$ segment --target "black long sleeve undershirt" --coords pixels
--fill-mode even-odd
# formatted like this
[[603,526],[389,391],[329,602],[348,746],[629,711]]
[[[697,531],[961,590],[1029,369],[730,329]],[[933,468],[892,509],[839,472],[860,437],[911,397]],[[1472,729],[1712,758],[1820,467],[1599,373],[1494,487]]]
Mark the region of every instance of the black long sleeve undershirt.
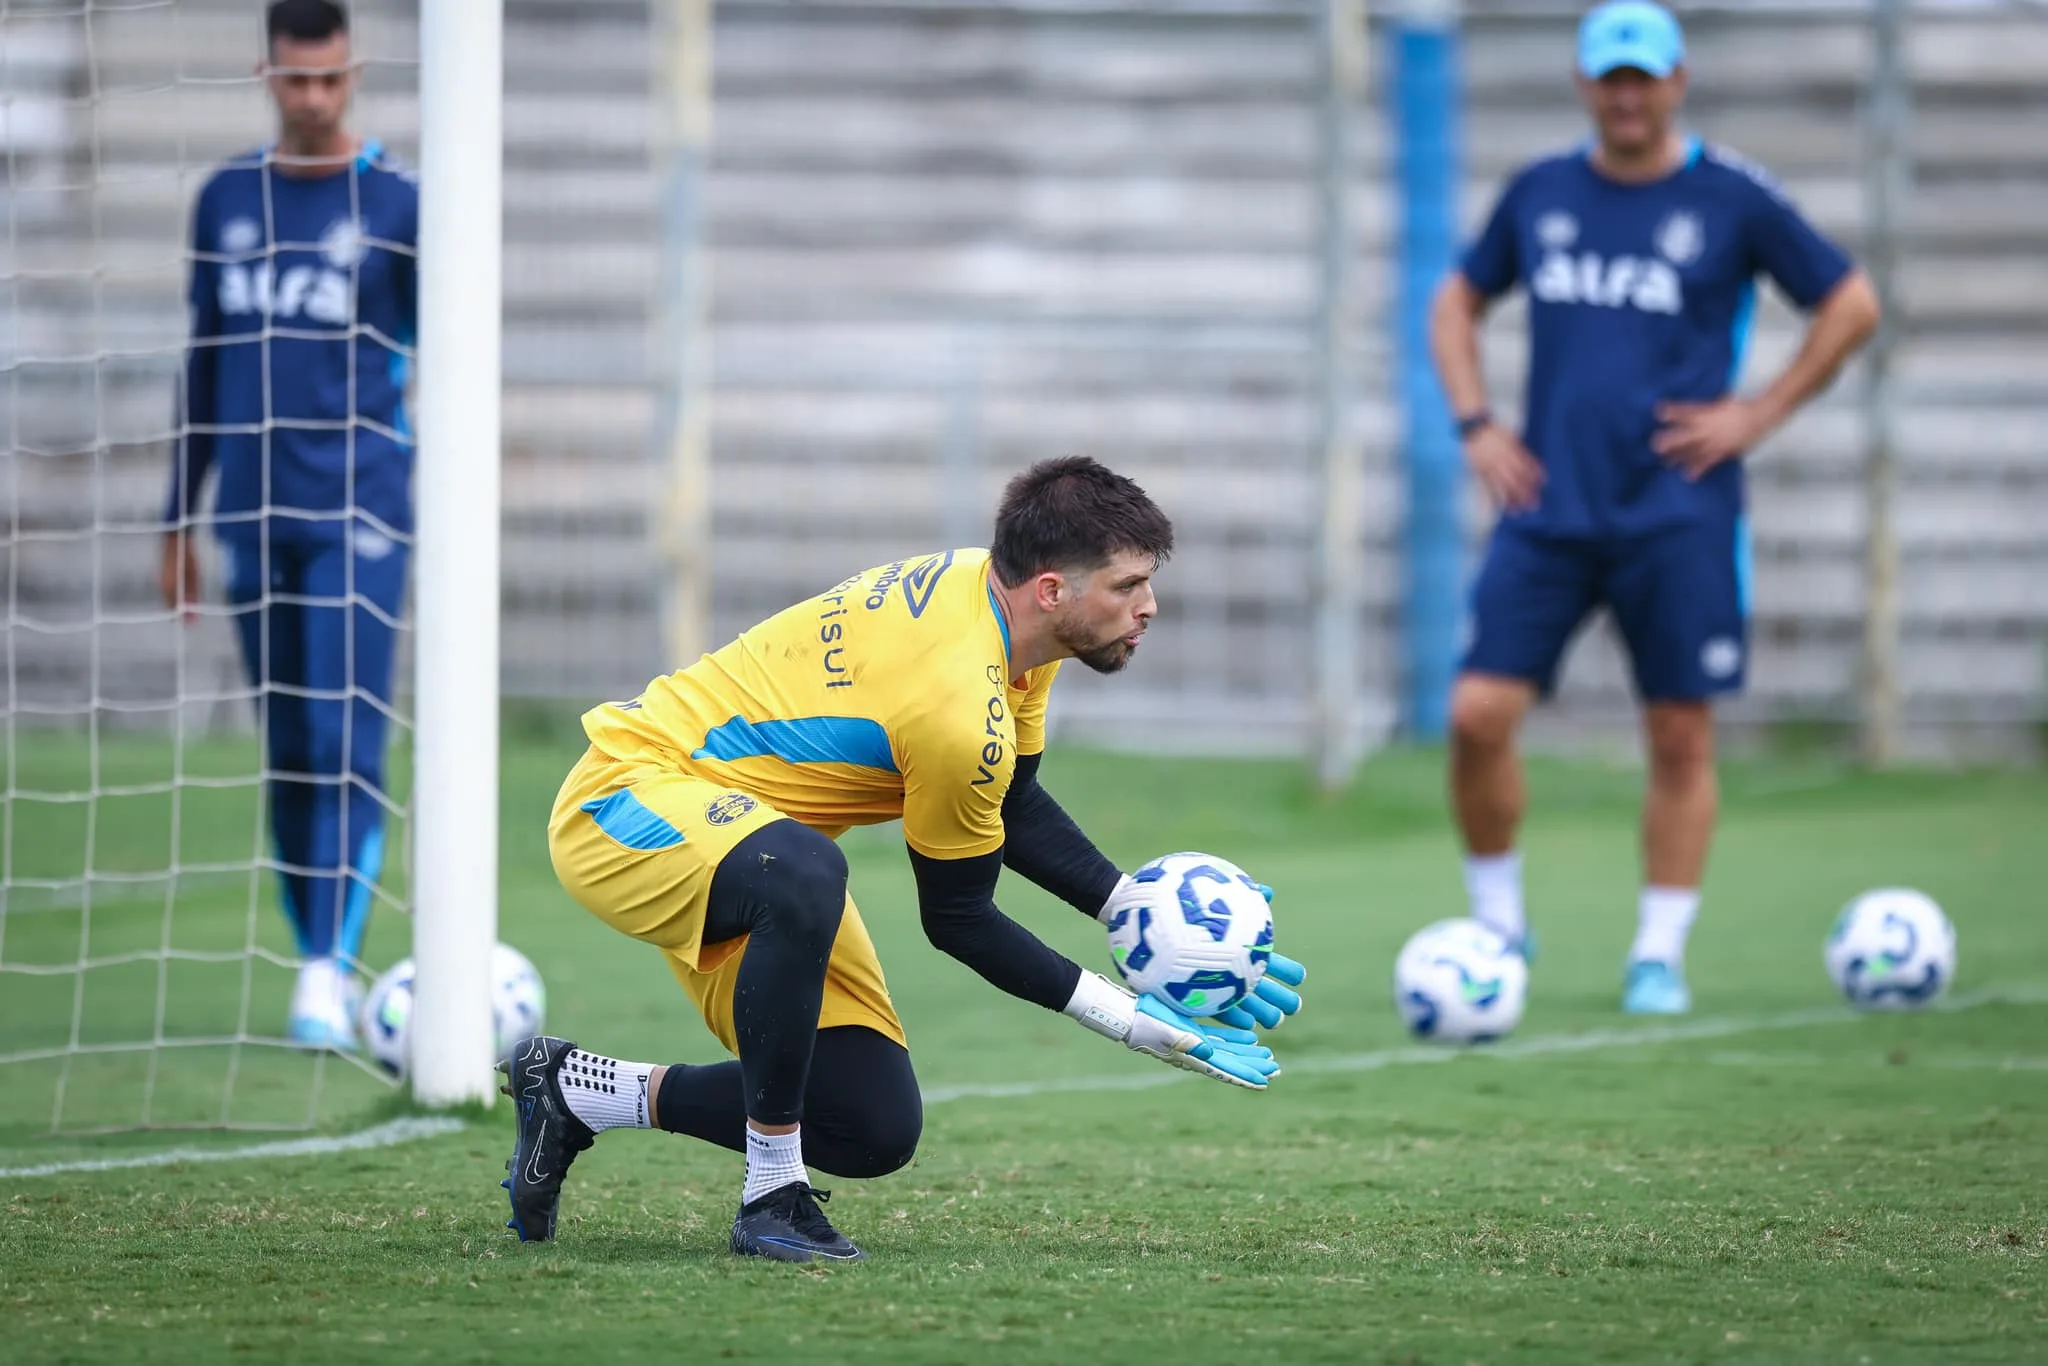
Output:
[[921,922],[929,941],[1004,992],[1058,1012],[1071,999],[1082,969],[1003,914],[992,900],[1000,872],[1006,866],[1093,918],[1121,880],[1121,871],[1100,852],[1036,779],[1042,755],[1019,756],[1002,812],[1006,839],[1003,849],[973,858],[943,861],[909,850],[919,897]]
[[1082,970],[1001,912],[992,898],[1005,859],[1001,850],[969,859],[937,860],[910,849],[909,855],[918,889],[921,923],[929,941],[1002,991],[1054,1011],[1062,1010],[1072,997]]
[[1005,837],[1003,864],[1093,919],[1123,876],[1117,866],[1101,853],[1036,778],[1043,754],[1017,756],[1014,776],[1002,809]]

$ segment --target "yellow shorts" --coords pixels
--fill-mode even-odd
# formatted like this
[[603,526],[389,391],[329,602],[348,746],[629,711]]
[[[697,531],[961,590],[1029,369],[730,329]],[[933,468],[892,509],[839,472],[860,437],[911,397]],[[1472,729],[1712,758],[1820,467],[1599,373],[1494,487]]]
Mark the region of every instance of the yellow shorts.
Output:
[[[732,997],[746,937],[707,945],[701,939],[713,875],[723,857],[755,830],[784,817],[764,800],[684,773],[654,759],[620,760],[592,747],[570,772],[556,799],[549,825],[549,849],[558,878],[574,898],[613,928],[658,948],[720,1042],[737,1053]],[[907,1047],[904,1031],[890,1001],[875,948],[849,896],[828,965],[818,1027],[865,1025]]]

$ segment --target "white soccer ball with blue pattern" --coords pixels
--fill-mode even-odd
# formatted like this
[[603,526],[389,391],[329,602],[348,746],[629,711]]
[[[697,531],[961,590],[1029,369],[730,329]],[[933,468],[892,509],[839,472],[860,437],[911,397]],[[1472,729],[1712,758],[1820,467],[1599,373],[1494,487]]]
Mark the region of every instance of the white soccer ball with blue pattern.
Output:
[[1399,1013],[1413,1036],[1433,1042],[1476,1043],[1497,1039],[1512,1031],[1521,1020],[1526,1000],[1527,964],[1502,934],[1473,918],[1441,920],[1415,933],[1403,947],[1395,965],[1394,995]]
[[1851,1004],[1862,1010],[1908,1010],[1923,1007],[1942,996],[1955,974],[1957,950],[1954,927],[1938,904],[1923,893],[1911,889],[1889,888],[1866,892],[1849,903],[1838,915],[1825,947],[1825,962],[1831,978]]
[[[415,968],[412,958],[401,959],[377,978],[358,1007],[358,1036],[365,1054],[390,1076],[403,1077],[408,1071]],[[536,968],[524,955],[506,945],[498,944],[492,953],[491,982],[495,1050],[502,1055],[519,1039],[541,1032],[545,1018],[545,987]]]
[[1151,995],[1193,1018],[1217,1015],[1243,1001],[1263,978],[1272,950],[1274,934],[1271,909],[1257,882],[1234,864],[1204,853],[1182,852],[1158,858],[1137,869],[1111,899],[1107,919],[1111,957],[1124,982],[1135,992]]

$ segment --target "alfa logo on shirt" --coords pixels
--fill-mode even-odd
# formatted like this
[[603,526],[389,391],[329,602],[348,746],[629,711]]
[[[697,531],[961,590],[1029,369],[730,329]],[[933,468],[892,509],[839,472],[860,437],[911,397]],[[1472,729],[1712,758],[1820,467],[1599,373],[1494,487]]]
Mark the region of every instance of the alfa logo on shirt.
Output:
[[[325,265],[294,264],[280,271],[272,260],[222,265],[216,299],[225,316],[257,314],[283,320],[303,316],[314,321],[340,326],[350,322],[354,307],[350,275],[368,253],[368,239],[360,220],[347,217],[335,221],[322,234],[316,246]],[[234,219],[222,228],[221,245],[225,252],[246,253],[257,249],[263,235],[252,219]]]
[[1579,304],[1613,308],[1631,307],[1649,313],[1676,315],[1683,310],[1683,290],[1677,270],[1667,261],[1624,254],[1606,258],[1595,252],[1573,253],[1556,249],[1545,253],[1529,281],[1530,294],[1540,302],[1558,304]]
[[1666,215],[1651,237],[1655,256],[1621,254],[1608,257],[1592,251],[1572,251],[1580,233],[1577,221],[1562,210],[1547,211],[1536,220],[1535,234],[1543,252],[1529,282],[1530,295],[1541,302],[1618,308],[1631,307],[1647,313],[1678,315],[1684,308],[1684,292],[1679,270],[1698,261],[1705,249],[1705,229],[1698,213],[1681,207]]

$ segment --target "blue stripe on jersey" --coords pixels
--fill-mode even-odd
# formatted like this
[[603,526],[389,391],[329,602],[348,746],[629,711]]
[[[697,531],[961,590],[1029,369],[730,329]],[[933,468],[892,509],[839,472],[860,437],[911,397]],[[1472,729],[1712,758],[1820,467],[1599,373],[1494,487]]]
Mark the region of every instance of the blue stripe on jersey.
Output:
[[996,617],[1000,632],[1007,663],[1011,656],[1011,637],[1009,625],[994,591],[992,582],[985,585],[990,606]]
[[691,758],[730,761],[758,757],[774,757],[791,764],[840,763],[894,773],[899,772],[885,727],[872,719],[828,716],[752,722],[736,716],[707,733],[701,746],[692,753]]
[[594,799],[583,804],[580,810],[592,814],[601,832],[626,847],[637,851],[650,852],[671,848],[684,842],[685,836],[664,818],[647,807],[629,790],[622,790],[607,797]]
[[1738,383],[1753,333],[1758,294],[1753,280],[1743,286],[1738,296],[1732,327],[1731,360],[1727,383],[1731,391]]

